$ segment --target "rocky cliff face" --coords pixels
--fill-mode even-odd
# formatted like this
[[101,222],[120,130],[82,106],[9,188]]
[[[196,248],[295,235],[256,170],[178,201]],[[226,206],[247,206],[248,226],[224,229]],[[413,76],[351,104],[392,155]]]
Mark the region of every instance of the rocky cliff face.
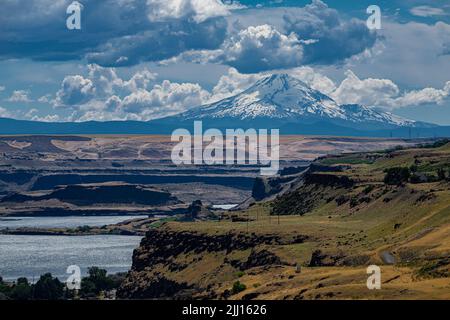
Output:
[[179,203],[179,200],[166,191],[146,186],[126,184],[124,183],[105,183],[103,184],[69,185],[60,187],[53,191],[44,194],[40,193],[36,194],[32,193],[13,193],[1,199],[0,202],[7,203],[19,203],[27,201],[42,201],[54,199],[63,202],[79,205],[116,204],[162,205],[167,205]]
[[178,298],[178,299],[202,296],[217,298],[218,293],[213,290],[214,284],[219,285],[222,280],[226,280],[224,275],[261,266],[281,265],[286,264],[279,257],[264,248],[263,246],[302,243],[307,238],[296,233],[289,238],[272,235],[262,235],[231,232],[216,235],[187,231],[176,231],[162,226],[162,228],[148,231],[139,248],[134,251],[132,268],[117,294],[122,298]]

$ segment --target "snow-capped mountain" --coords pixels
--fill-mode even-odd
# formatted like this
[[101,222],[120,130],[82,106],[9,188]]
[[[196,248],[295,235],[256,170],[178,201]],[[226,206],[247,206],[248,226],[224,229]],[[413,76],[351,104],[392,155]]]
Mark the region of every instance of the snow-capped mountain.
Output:
[[262,129],[280,129],[280,134],[297,134],[349,136],[384,137],[450,137],[450,126],[444,127],[426,123],[408,120],[386,112],[381,112],[369,107],[358,105],[339,105],[333,99],[322,93],[311,88],[301,81],[285,74],[275,74],[262,79],[243,92],[236,95],[214,103],[198,107],[177,115],[145,122],[131,121],[51,123],[0,118],[0,134],[170,134],[177,128],[193,129],[194,120],[203,120],[203,130],[208,128],[229,129],[247,128]]
[[211,104],[197,107],[183,113],[169,117],[143,122],[136,121],[84,122],[76,122],[54,123],[7,119],[0,118],[0,134],[171,134],[175,129],[184,128],[189,130],[193,129],[194,120],[202,120],[204,131],[208,128],[229,129],[247,128],[262,129],[280,129],[280,134],[300,134],[346,136],[385,137],[450,137],[450,127],[441,127],[436,125],[405,119],[390,113],[378,111],[372,108],[355,104],[347,105],[340,105],[327,95],[311,88],[303,82],[286,74],[275,74],[260,80],[246,90],[236,95]]
[[274,74],[260,80],[246,90],[236,95],[211,104],[194,108],[175,117],[184,121],[202,120],[207,121],[211,126],[215,122],[226,123],[251,122],[256,123],[260,121],[269,122],[275,125],[283,123],[311,124],[318,122],[327,122],[337,125],[359,129],[359,128],[374,130],[401,127],[415,127],[418,123],[412,120],[405,119],[387,112],[383,112],[361,105],[339,105],[330,97],[310,87],[300,80],[286,74]]

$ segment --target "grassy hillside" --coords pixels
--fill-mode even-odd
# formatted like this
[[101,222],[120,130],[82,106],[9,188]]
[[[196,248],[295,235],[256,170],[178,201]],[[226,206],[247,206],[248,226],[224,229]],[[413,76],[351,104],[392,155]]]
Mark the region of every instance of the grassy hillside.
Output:
[[[195,222],[169,222],[149,232],[133,258],[133,267],[119,293],[122,297],[184,297],[226,299],[378,299],[382,298],[403,299],[429,298],[450,299],[450,143],[420,148],[336,156],[319,159],[311,169],[301,177],[302,181],[295,190],[279,196],[273,201],[258,203],[245,211],[224,213],[218,220]],[[371,264],[380,265],[382,272],[382,290],[367,290],[366,267]]]

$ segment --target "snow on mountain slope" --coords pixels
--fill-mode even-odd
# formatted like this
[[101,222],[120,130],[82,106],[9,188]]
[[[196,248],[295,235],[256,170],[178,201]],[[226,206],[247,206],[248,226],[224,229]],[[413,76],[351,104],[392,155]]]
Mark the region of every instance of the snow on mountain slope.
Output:
[[300,80],[286,74],[274,74],[260,80],[246,90],[239,94],[211,104],[195,108],[179,115],[183,120],[220,119],[232,119],[246,121],[261,119],[271,119],[286,122],[299,122],[316,120],[360,124],[367,123],[378,124],[383,127],[390,126],[415,126],[415,121],[405,119],[387,112],[381,112],[365,106],[357,105],[338,105],[333,99],[322,93],[311,88]]
[[368,121],[384,123],[399,126],[416,126],[417,122],[412,120],[407,119],[393,114],[389,112],[381,112],[377,111],[372,108],[362,105],[353,104],[349,105],[340,105],[346,112],[349,120],[356,122],[366,122]]

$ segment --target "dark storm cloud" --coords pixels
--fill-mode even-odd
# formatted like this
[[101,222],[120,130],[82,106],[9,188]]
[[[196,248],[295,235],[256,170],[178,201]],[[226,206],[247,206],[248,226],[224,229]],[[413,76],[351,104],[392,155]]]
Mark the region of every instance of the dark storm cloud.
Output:
[[283,26],[276,27],[271,24],[271,9],[264,9],[267,13],[256,20],[254,25],[246,27],[227,36],[227,20],[223,17],[230,12],[219,0],[130,0],[82,0],[82,30],[70,30],[66,29],[66,10],[71,1],[67,0],[2,0],[0,7],[0,58],[30,58],[34,60],[67,60],[87,58],[88,62],[106,66],[124,66],[137,64],[143,61],[158,61],[176,56],[184,52],[216,50],[213,58],[205,58],[211,62],[227,64],[247,73],[263,71],[278,68],[288,68],[308,64],[331,64],[339,62],[372,47],[376,39],[375,33],[369,31],[364,22],[359,20],[343,21],[336,10],[317,0],[304,7],[286,10],[282,16]]
[[311,4],[301,8],[292,8],[279,10],[266,8],[249,10],[244,12],[232,23],[232,30],[219,49],[210,51],[193,51],[182,54],[179,58],[180,60],[226,64],[236,68],[243,73],[251,73],[262,72],[274,69],[286,69],[311,64],[321,64],[326,65],[343,63],[345,59],[361,53],[373,46],[377,39],[376,32],[369,30],[365,21],[355,19],[347,20],[343,19],[336,10],[330,8],[324,3],[318,0],[314,0]]
[[297,34],[299,38],[306,40],[312,40],[310,43],[304,46],[304,56],[303,63],[308,64],[330,64],[338,62],[364,51],[364,50],[373,46],[376,40],[376,34],[368,29],[364,21],[353,19],[349,21],[343,21],[336,10],[330,8],[324,3],[318,0],[314,0],[311,4],[306,6],[300,10],[286,13],[284,17],[285,28],[288,33],[293,32]]
[[226,21],[222,18],[216,18],[197,24],[193,24],[187,21],[175,21],[168,24],[161,24],[155,30],[143,31],[133,35],[128,35],[111,39],[101,45],[95,50],[87,55],[89,62],[97,63],[103,66],[120,66],[137,64],[141,61],[156,61],[169,58],[187,50],[206,49],[214,49],[221,45],[226,35]]
[[[30,58],[36,60],[61,60],[80,59],[86,56],[92,61],[109,66],[114,65],[134,64],[143,61],[150,61],[168,58],[189,49],[210,49],[218,46],[223,42],[226,31],[226,23],[220,15],[194,6],[191,1],[185,1],[183,6],[179,6],[177,1],[139,0],[81,0],[83,8],[81,17],[82,30],[70,30],[66,29],[67,7],[72,1],[64,0],[2,0],[0,4],[0,58]],[[215,0],[206,0],[205,7],[210,3],[217,5]],[[162,18],[155,22],[150,18],[157,16]]]

